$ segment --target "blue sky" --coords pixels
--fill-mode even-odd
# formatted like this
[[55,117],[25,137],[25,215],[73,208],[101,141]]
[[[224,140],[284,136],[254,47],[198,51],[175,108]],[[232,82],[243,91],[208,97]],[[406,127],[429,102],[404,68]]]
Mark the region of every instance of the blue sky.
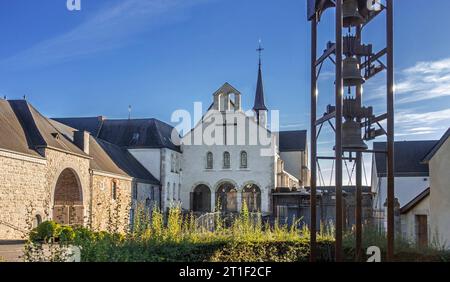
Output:
[[[133,106],[133,117],[154,117],[169,122],[172,112],[178,109],[192,110],[194,101],[202,101],[207,108],[212,99],[212,93],[226,81],[242,91],[244,108],[251,108],[256,87],[258,38],[261,38],[265,49],[263,56],[263,71],[267,107],[280,111],[281,129],[307,129],[309,122],[309,24],[306,20],[306,1],[292,0],[81,0],[83,10],[70,12],[66,8],[66,0],[13,0],[0,0],[0,95],[13,99],[26,95],[28,100],[44,114],[53,117],[104,115],[111,118],[125,118],[128,114],[128,104]],[[450,124],[450,33],[449,0],[411,1],[396,1],[395,19],[396,109],[396,139],[401,140],[440,138]],[[364,96],[367,105],[372,105],[379,114],[384,111],[385,102],[382,96],[384,89],[376,84],[385,78],[380,75],[365,85]],[[333,94],[333,80],[327,79],[334,68],[329,64],[324,67],[320,87],[318,113],[324,111]],[[384,16],[368,27],[364,35],[365,40],[379,50],[384,45]],[[324,15],[320,28],[319,50],[325,49],[325,44],[332,36],[333,10]],[[329,154],[330,135],[324,132],[319,151]]]

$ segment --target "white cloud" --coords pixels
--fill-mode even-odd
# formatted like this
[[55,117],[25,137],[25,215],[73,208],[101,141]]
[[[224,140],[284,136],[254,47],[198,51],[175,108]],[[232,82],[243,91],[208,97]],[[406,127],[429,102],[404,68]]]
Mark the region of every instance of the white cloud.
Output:
[[[437,99],[443,97],[450,97],[450,57],[435,61],[417,62],[414,66],[396,71],[396,82],[395,86],[396,104],[399,105],[409,104],[415,102]],[[365,91],[368,93],[366,101],[373,101],[385,98],[386,94],[385,76],[381,74],[366,82],[365,87]]]
[[414,66],[403,70],[399,73],[399,78],[396,84],[397,103],[402,104],[428,100],[444,97],[450,97],[450,58],[446,58],[438,61],[420,62],[416,63]]
[[140,33],[160,25],[170,23],[176,21],[183,20],[185,16],[183,13],[174,15],[170,14],[173,12],[183,11],[187,8],[207,1],[204,0],[124,0],[114,6],[105,8],[97,14],[72,30],[59,36],[41,42],[36,45],[0,62],[0,64],[9,66],[9,69],[13,68],[17,69],[58,63],[72,60],[81,57],[120,47],[127,43],[127,40]]
[[425,135],[437,137],[441,135],[443,131],[447,130],[450,123],[450,109],[444,109],[444,110],[422,113],[414,112],[414,110],[407,110],[401,111],[396,114],[396,127],[397,129],[396,136],[410,136]]

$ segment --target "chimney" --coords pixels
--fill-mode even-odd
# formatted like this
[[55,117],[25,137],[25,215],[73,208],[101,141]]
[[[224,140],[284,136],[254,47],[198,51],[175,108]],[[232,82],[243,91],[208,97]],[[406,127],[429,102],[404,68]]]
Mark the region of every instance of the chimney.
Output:
[[89,132],[85,131],[75,131],[74,134],[74,141],[75,145],[79,147],[79,148],[87,154],[89,155],[89,140],[90,136]]

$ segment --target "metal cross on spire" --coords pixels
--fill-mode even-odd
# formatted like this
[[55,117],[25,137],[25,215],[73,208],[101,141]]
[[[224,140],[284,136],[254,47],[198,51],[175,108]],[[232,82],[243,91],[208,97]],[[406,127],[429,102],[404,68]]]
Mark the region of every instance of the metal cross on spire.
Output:
[[262,41],[263,40],[259,39],[259,45],[258,49],[255,50],[258,51],[259,55],[259,66],[261,66],[261,61],[262,51],[264,51],[264,48],[262,48]]

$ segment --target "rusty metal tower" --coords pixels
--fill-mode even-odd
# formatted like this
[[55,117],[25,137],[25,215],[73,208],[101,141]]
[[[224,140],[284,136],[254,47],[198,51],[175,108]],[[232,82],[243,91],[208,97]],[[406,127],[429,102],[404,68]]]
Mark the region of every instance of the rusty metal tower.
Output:
[[[393,10],[393,0],[308,0],[307,16],[311,24],[311,167],[311,220],[310,224],[311,234],[311,262],[316,260],[317,208],[317,166],[320,159],[335,159],[336,215],[336,241],[335,258],[338,262],[343,260],[342,248],[343,224],[342,187],[343,160],[355,161],[356,177],[356,208],[355,212],[356,238],[356,260],[361,260],[362,252],[362,157],[363,153],[382,153],[387,155],[387,259],[392,260],[394,253],[394,109]],[[374,117],[372,107],[363,107],[362,86],[365,82],[382,71],[386,71],[386,95],[387,101],[385,113]],[[335,66],[335,106],[328,105],[325,116],[317,118],[317,99],[318,87],[317,83],[322,66],[328,58]],[[386,16],[386,47],[380,51],[374,52],[371,44],[362,44],[362,37],[365,27],[382,14]],[[335,9],[335,38],[327,44],[326,49],[320,57],[317,56],[317,47],[318,27],[324,10]],[[334,157],[317,156],[317,140],[324,123],[329,123],[335,134]],[[387,148],[383,152],[370,150],[364,142],[383,135],[387,135]],[[343,28],[348,29],[348,35],[343,36]],[[386,120],[386,129],[379,123]],[[344,94],[348,88],[348,95]]]

